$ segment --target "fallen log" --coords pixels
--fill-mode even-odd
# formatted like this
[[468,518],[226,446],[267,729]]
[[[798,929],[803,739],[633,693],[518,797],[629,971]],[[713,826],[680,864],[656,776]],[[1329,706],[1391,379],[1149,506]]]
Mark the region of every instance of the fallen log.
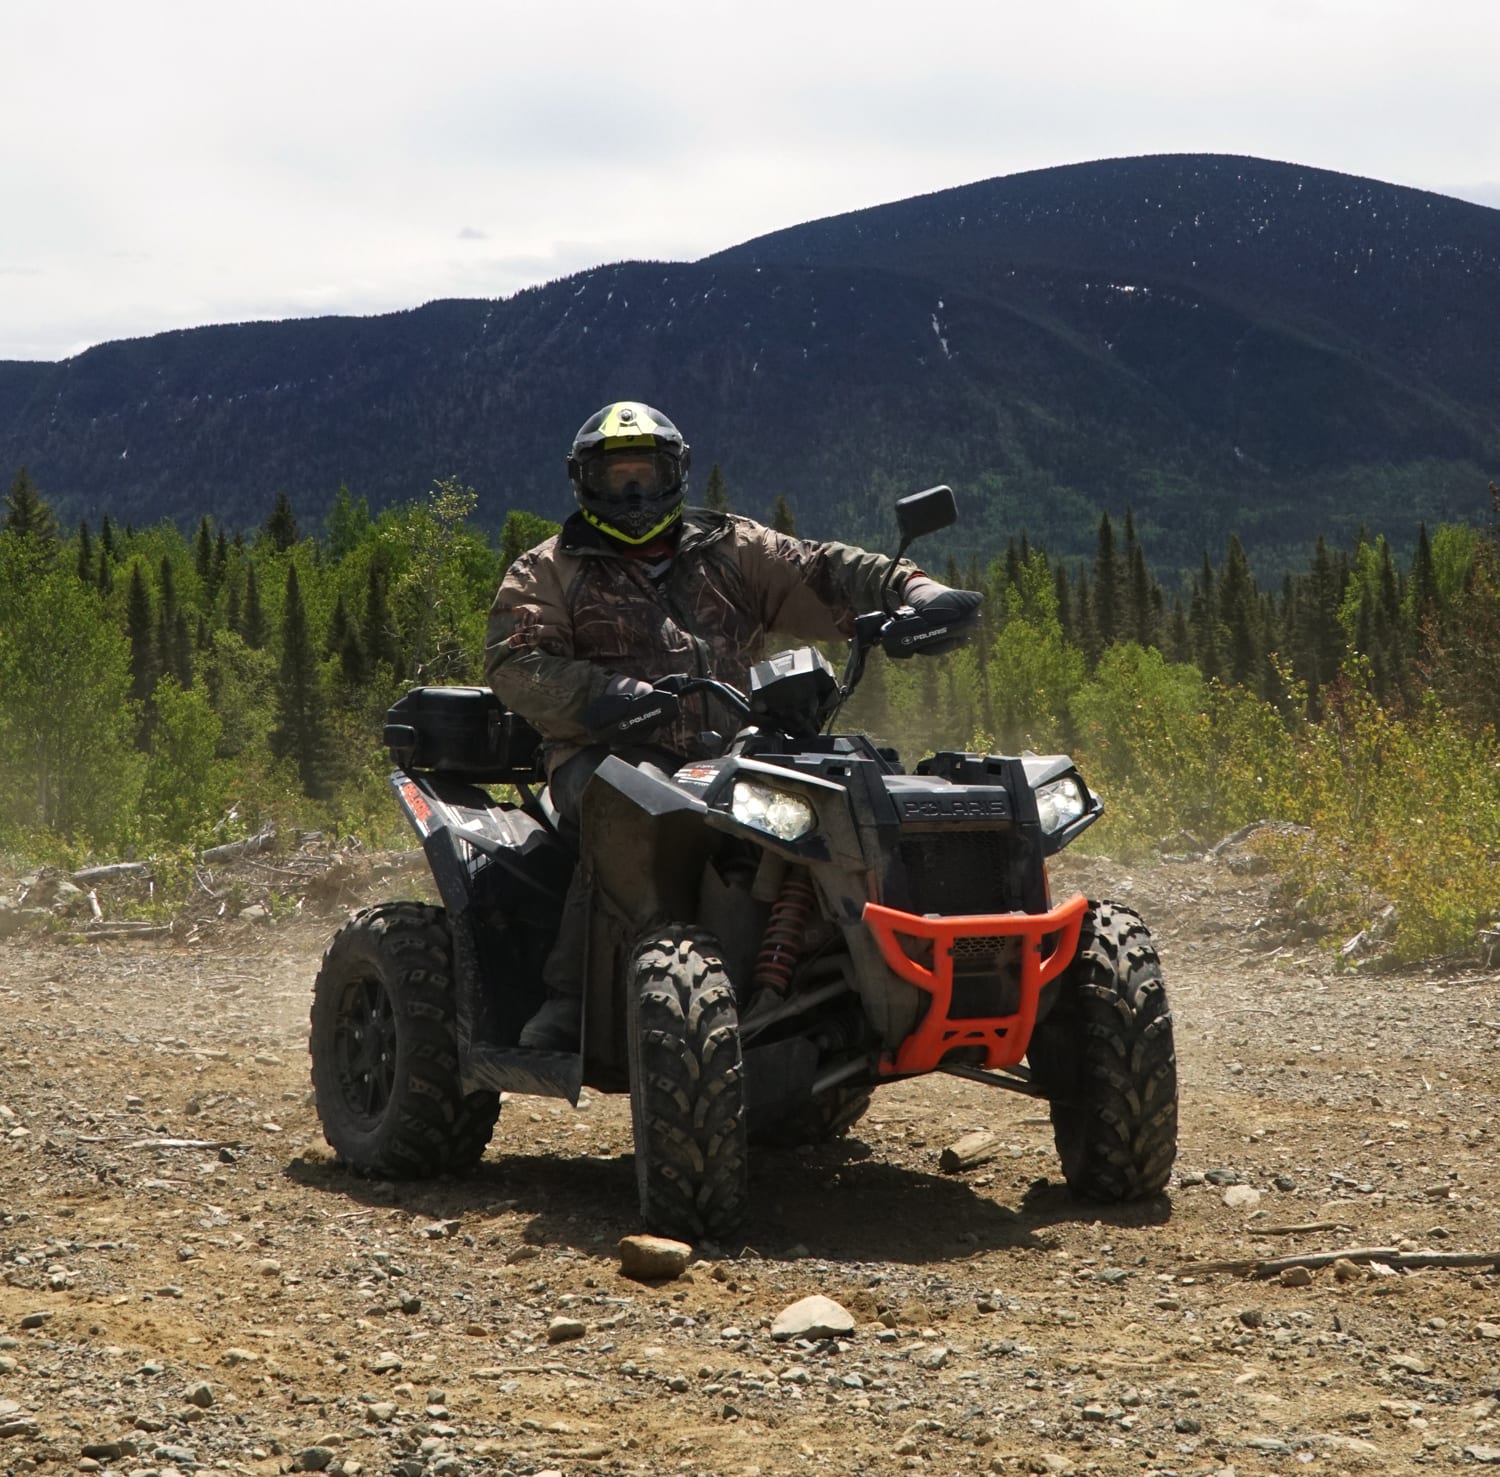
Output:
[[137,862],[123,862],[85,868],[71,874],[71,880],[77,885],[82,886],[99,881],[118,877],[143,876],[148,875],[149,869],[146,864]]
[[1287,1269],[1299,1267],[1311,1270],[1331,1265],[1341,1260],[1357,1263],[1379,1262],[1394,1268],[1413,1269],[1431,1267],[1471,1267],[1500,1265],[1500,1252],[1454,1252],[1420,1251],[1404,1252],[1394,1247],[1356,1247],[1324,1252],[1311,1252],[1275,1258],[1249,1258],[1184,1264],[1178,1268],[1179,1274],[1193,1275],[1222,1272],[1261,1278],[1274,1276]]
[[257,835],[238,841],[206,849],[200,855],[200,860],[210,864],[239,859],[269,849],[275,840],[276,834],[274,826],[268,826]]

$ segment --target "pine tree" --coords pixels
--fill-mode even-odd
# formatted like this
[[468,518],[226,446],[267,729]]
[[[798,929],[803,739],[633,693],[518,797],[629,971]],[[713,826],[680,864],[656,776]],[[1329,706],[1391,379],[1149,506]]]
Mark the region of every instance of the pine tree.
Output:
[[99,591],[106,596],[112,591],[114,584],[114,562],[101,534],[97,555],[97,569],[95,577],[95,584]]
[[795,516],[785,496],[778,494],[773,507],[771,522],[771,527],[782,534],[797,537]]
[[113,529],[109,515],[106,513],[102,518],[100,538],[101,557],[107,557],[112,563],[117,561],[118,556],[115,544]]
[[329,792],[327,771],[329,743],[319,687],[317,658],[309,631],[295,564],[288,564],[281,636],[281,659],[276,700],[278,722],[270,737],[272,750],[277,758],[293,760],[304,794],[312,798],[325,798]]
[[278,493],[274,507],[263,529],[277,553],[285,553],[295,546],[299,538],[298,525],[287,494],[283,491]]
[[77,577],[83,584],[92,584],[94,580],[94,555],[93,544],[86,519],[80,521],[78,534]]
[[711,511],[727,514],[732,511],[731,502],[725,490],[723,474],[718,463],[714,463],[710,469],[705,488],[704,506]]
[[153,617],[151,599],[139,560],[132,563],[126,610],[127,631],[130,647],[131,697],[141,703],[148,699],[155,684],[157,667],[153,642]]
[[37,489],[26,468],[22,466],[18,469],[5,502],[5,512],[0,530],[32,541],[38,549],[54,550],[57,540],[56,523],[50,508]]

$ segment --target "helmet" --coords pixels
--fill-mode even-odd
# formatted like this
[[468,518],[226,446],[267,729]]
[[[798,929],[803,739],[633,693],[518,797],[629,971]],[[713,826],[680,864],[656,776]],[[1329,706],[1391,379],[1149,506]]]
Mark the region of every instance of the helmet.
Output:
[[606,535],[629,545],[644,545],[664,533],[681,517],[691,450],[674,424],[660,411],[639,402],[615,402],[594,413],[579,429],[566,462],[582,517]]

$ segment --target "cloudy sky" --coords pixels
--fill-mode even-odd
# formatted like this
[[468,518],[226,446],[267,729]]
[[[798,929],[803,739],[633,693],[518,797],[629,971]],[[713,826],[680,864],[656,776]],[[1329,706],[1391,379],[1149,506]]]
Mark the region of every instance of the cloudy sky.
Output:
[[0,148],[0,359],[60,359],[94,343],[205,323],[392,310],[447,296],[494,297],[598,263],[636,257],[688,260],[784,225],[1026,169],[1122,155],[1208,151],[1259,155],[1375,177],[1500,206],[1500,0],[863,0],[512,3],[508,0],[265,0],[234,6],[185,0],[0,0],[5,145]]

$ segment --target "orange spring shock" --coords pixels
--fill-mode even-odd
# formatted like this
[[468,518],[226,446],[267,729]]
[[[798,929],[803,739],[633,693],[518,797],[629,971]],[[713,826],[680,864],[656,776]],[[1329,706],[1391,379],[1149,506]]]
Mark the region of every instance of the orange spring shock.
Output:
[[789,870],[771,911],[756,962],[753,977],[753,990],[768,988],[779,994],[785,993],[800,954],[807,926],[816,898],[812,881],[805,868],[795,867]]

